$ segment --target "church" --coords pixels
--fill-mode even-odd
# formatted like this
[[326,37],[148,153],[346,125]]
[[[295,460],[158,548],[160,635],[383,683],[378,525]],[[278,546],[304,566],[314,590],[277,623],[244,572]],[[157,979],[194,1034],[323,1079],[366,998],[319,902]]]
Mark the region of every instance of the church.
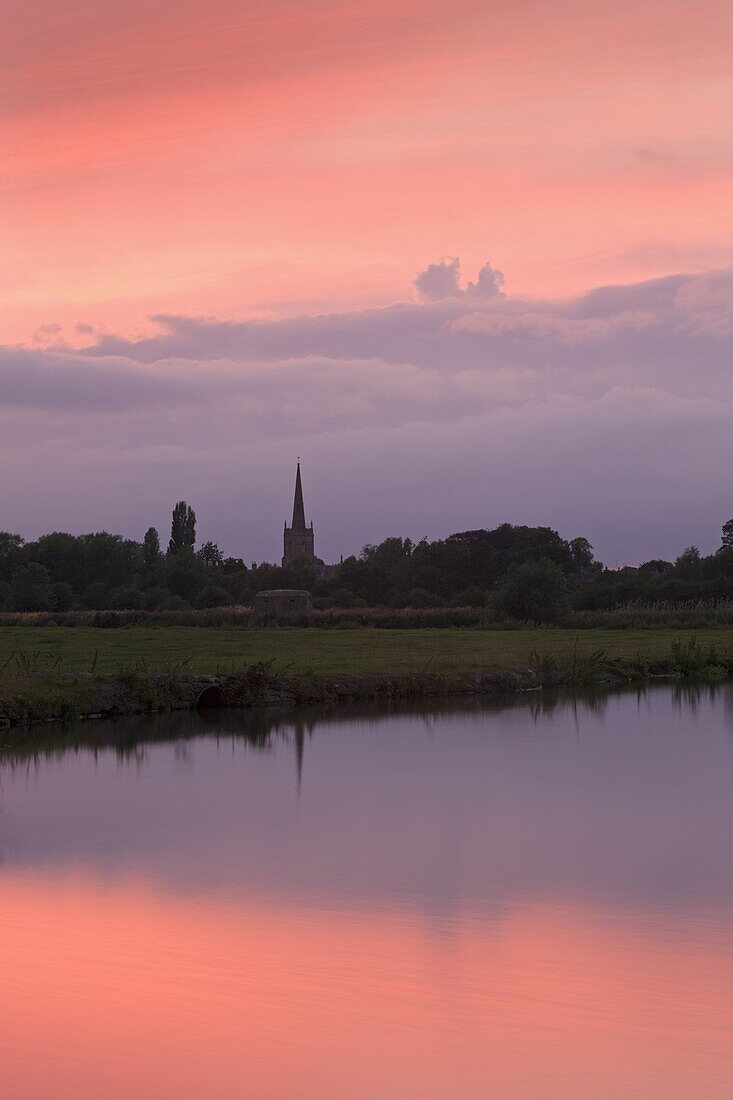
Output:
[[300,460],[298,460],[296,474],[295,489],[292,522],[290,528],[285,522],[284,535],[284,551],[281,565],[285,567],[300,559],[308,561],[320,570],[324,568],[324,563],[314,555],[314,534],[313,523],[306,525],[300,465]]

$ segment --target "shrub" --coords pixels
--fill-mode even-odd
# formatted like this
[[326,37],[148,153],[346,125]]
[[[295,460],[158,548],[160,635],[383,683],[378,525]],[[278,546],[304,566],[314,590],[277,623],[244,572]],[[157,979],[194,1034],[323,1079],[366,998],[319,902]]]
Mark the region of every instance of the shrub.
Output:
[[139,588],[131,587],[121,587],[111,590],[107,598],[107,607],[111,610],[139,610],[144,608],[146,604],[146,595]]
[[213,585],[209,585],[199,594],[195,601],[195,607],[201,609],[221,607],[231,604],[231,596],[224,588]]
[[99,580],[88,585],[85,590],[83,598],[84,606],[89,610],[102,610],[106,605],[107,590],[105,585]]
[[52,589],[54,598],[54,606],[57,611],[62,612],[67,612],[73,609],[75,599],[72,586],[65,582],[57,582],[52,585]]
[[12,608],[17,611],[48,611],[53,610],[55,604],[53,591],[48,570],[42,564],[31,562],[26,565],[22,565],[14,572],[11,583],[11,598]]
[[464,590],[457,595],[452,602],[457,607],[486,607],[489,601],[489,593],[485,590],[477,586],[472,586]]
[[404,600],[405,607],[409,609],[415,609],[432,608],[440,606],[442,601],[439,597],[425,589],[415,588],[408,592]]
[[364,600],[349,589],[337,589],[324,603],[323,607],[330,607],[342,609],[357,608],[363,608],[367,606]]
[[147,589],[145,596],[145,606],[148,611],[157,611],[171,596],[170,590],[164,587],[157,586]]
[[549,559],[541,559],[512,567],[507,573],[505,581],[496,598],[496,608],[501,613],[518,619],[536,622],[557,622],[569,608],[569,595],[566,577],[562,570]]
[[159,610],[164,611],[183,611],[187,609],[188,605],[182,597],[176,594],[174,594],[166,599],[161,605]]

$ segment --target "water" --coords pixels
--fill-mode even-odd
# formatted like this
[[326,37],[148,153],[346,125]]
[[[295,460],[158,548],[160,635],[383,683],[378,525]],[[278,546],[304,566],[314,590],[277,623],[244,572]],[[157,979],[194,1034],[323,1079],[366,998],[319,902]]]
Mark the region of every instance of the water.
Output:
[[733,1082],[733,687],[683,693],[668,688],[575,702],[536,697],[504,709],[476,703],[422,712],[348,712],[269,716],[211,712],[210,717],[89,723],[66,734],[71,750],[48,740],[0,754],[0,1059],[4,1100],[243,1100],[390,1100],[656,1098],[731,1098]]

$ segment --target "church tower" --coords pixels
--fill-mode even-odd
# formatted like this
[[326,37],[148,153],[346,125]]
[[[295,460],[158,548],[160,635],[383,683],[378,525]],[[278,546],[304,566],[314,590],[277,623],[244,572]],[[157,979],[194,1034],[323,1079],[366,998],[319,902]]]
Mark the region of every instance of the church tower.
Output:
[[306,527],[300,468],[299,460],[297,466],[292,524],[289,528],[285,523],[284,536],[284,553],[282,561],[283,568],[300,556],[316,561],[314,551],[314,537],[313,524]]

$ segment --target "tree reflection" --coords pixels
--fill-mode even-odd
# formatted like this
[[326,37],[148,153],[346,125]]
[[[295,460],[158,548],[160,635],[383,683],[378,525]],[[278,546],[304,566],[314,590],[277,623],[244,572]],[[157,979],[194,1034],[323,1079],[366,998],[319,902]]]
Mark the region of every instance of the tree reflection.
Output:
[[355,720],[368,727],[391,717],[421,718],[430,734],[437,719],[447,714],[473,718],[479,727],[487,716],[524,709],[538,728],[546,721],[570,714],[580,735],[583,717],[602,717],[613,697],[634,695],[640,708],[649,704],[656,693],[671,690],[673,706],[681,712],[696,716],[702,704],[722,697],[726,724],[733,729],[733,684],[693,684],[676,682],[638,685],[612,691],[599,689],[567,691],[552,689],[524,692],[515,696],[493,698],[485,696],[439,697],[417,701],[401,700],[376,704],[357,703],[296,708],[274,708],[246,710],[218,709],[150,716],[144,715],[71,723],[51,729],[4,731],[5,744],[0,747],[0,771],[22,767],[31,770],[45,761],[83,754],[99,759],[99,754],[113,752],[121,765],[140,767],[147,761],[149,746],[171,742],[178,759],[190,763],[192,740],[203,737],[214,738],[218,744],[240,745],[259,752],[271,751],[279,743],[291,745],[295,755],[297,788],[301,786],[306,746],[316,730]]

